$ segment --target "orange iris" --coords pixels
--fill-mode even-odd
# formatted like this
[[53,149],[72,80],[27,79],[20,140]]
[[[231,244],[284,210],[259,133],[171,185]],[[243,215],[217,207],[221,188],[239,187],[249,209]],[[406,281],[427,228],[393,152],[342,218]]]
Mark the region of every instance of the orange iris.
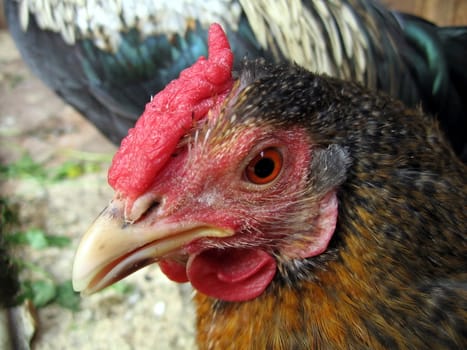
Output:
[[248,165],[245,171],[246,178],[250,181],[255,184],[261,185],[266,184],[276,179],[280,172],[282,168],[283,162],[282,156],[277,148],[267,148],[259,153]]

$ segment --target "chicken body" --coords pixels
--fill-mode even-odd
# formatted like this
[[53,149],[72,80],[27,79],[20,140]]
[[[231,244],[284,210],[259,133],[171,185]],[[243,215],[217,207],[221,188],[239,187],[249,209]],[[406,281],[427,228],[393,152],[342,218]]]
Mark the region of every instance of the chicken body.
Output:
[[463,62],[467,54],[467,28],[440,28],[419,18],[390,11],[374,0],[305,1],[273,2],[261,0],[249,1],[147,1],[65,2],[58,5],[51,1],[6,0],[5,5],[9,28],[25,60],[36,74],[61,97],[88,118],[103,134],[116,143],[120,142],[140,114],[145,103],[201,55],[206,55],[207,49],[205,43],[207,28],[214,21],[222,24],[228,34],[237,62],[245,56],[249,58],[264,57],[269,61],[297,63],[311,71],[361,83],[370,88],[386,91],[411,106],[423,105],[424,110],[437,116],[456,152],[467,160],[467,151],[465,133],[467,127],[466,102],[467,80]]
[[[236,114],[255,120],[264,118],[280,129],[301,126],[308,131],[311,154],[335,144],[347,150],[351,165],[346,169],[345,181],[338,188],[339,210],[336,229],[325,253],[306,259],[289,259],[279,256],[278,273],[263,294],[248,302],[234,303],[216,300],[200,293],[195,298],[198,308],[198,340],[202,349],[240,348],[309,349],[365,349],[399,349],[462,348],[467,345],[467,263],[466,168],[456,160],[439,131],[435,122],[383,95],[373,95],[356,85],[310,74],[296,68],[285,67],[263,68],[268,72],[245,89],[234,109]],[[277,227],[295,227],[293,220],[287,222]],[[245,75],[259,76],[256,67]],[[340,177],[335,166],[331,177]],[[285,233],[292,238],[297,232],[290,230]],[[293,206],[287,214],[294,219]],[[278,214],[270,216],[269,220],[275,221]],[[251,207],[252,213],[260,209]]]
[[[224,101],[187,129],[170,155],[145,186],[134,187],[114,178],[123,175],[135,180],[140,177],[116,171],[119,167],[130,170],[152,152],[156,152],[157,125],[147,145],[139,147],[139,160],[116,157],[110,174],[117,195],[86,234],[78,250],[74,267],[74,286],[79,290],[94,292],[151,262],[158,262],[166,276],[177,282],[190,282],[196,290],[198,342],[200,349],[321,349],[400,349],[463,348],[467,345],[467,240],[467,199],[466,166],[458,160],[433,119],[382,94],[375,94],[356,84],[310,73],[295,66],[273,66],[261,60],[245,62],[231,91]],[[148,122],[142,121],[136,125],[120,153],[127,151]],[[155,109],[148,104],[146,111]]]

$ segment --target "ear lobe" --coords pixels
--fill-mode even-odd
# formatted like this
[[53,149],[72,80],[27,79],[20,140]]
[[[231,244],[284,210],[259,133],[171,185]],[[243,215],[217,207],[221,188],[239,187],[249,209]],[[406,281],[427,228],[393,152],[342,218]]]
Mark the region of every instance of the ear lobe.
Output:
[[348,152],[344,147],[333,143],[326,148],[317,148],[313,150],[313,156],[310,168],[311,177],[309,186],[316,198],[323,196],[318,202],[316,209],[318,213],[314,218],[309,232],[302,233],[291,246],[287,247],[287,256],[291,258],[303,259],[315,256],[324,252],[327,248],[336,228],[338,212],[338,202],[336,193],[336,189],[346,180],[348,168],[350,167],[352,162]]
[[322,149],[318,148],[313,150],[313,154],[310,171],[312,178],[313,193],[318,195],[327,193],[341,185],[346,180],[348,169],[351,165],[352,161],[346,148],[336,144],[332,144],[327,147]]
[[324,196],[319,203],[319,213],[316,218],[314,223],[313,230],[308,237],[304,237],[303,241],[301,241],[299,246],[293,247],[288,251],[288,255],[292,258],[299,258],[303,259],[319,255],[326,250],[336,228],[338,212],[338,202],[335,189]]

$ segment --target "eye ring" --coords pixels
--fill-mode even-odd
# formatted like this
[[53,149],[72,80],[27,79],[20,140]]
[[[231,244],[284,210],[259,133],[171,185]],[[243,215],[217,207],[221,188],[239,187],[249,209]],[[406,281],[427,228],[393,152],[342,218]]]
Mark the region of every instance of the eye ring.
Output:
[[270,147],[263,150],[255,157],[250,161],[245,170],[245,176],[247,180],[254,184],[259,185],[264,185],[269,183],[276,179],[280,173],[283,165],[283,158],[281,153],[278,149],[274,147]]

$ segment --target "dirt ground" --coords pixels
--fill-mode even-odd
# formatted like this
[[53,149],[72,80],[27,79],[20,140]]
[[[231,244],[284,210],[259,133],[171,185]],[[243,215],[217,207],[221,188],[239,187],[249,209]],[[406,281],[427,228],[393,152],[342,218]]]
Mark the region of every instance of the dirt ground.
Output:
[[[127,279],[132,292],[123,293],[111,288],[82,299],[79,311],[73,312],[56,304],[52,304],[38,310],[38,323],[31,349],[174,349],[193,349],[194,313],[190,302],[191,288],[170,282],[154,265],[135,274]],[[78,151],[83,151],[86,156],[96,153],[111,156],[116,148],[105,139],[73,109],[67,106],[34,77],[24,65],[7,32],[0,30],[0,155],[2,164],[13,164],[19,161],[24,154],[29,154],[35,162],[51,168],[75,157]],[[1,184],[1,193],[18,206],[22,229],[39,228],[50,234],[70,237],[73,243],[65,248],[34,249],[26,246],[17,252],[20,258],[46,270],[57,283],[71,279],[72,259],[80,237],[112,196],[112,192],[106,181],[108,162],[102,162],[100,171],[92,171],[71,179],[43,183],[34,179],[23,178],[11,179]]]

